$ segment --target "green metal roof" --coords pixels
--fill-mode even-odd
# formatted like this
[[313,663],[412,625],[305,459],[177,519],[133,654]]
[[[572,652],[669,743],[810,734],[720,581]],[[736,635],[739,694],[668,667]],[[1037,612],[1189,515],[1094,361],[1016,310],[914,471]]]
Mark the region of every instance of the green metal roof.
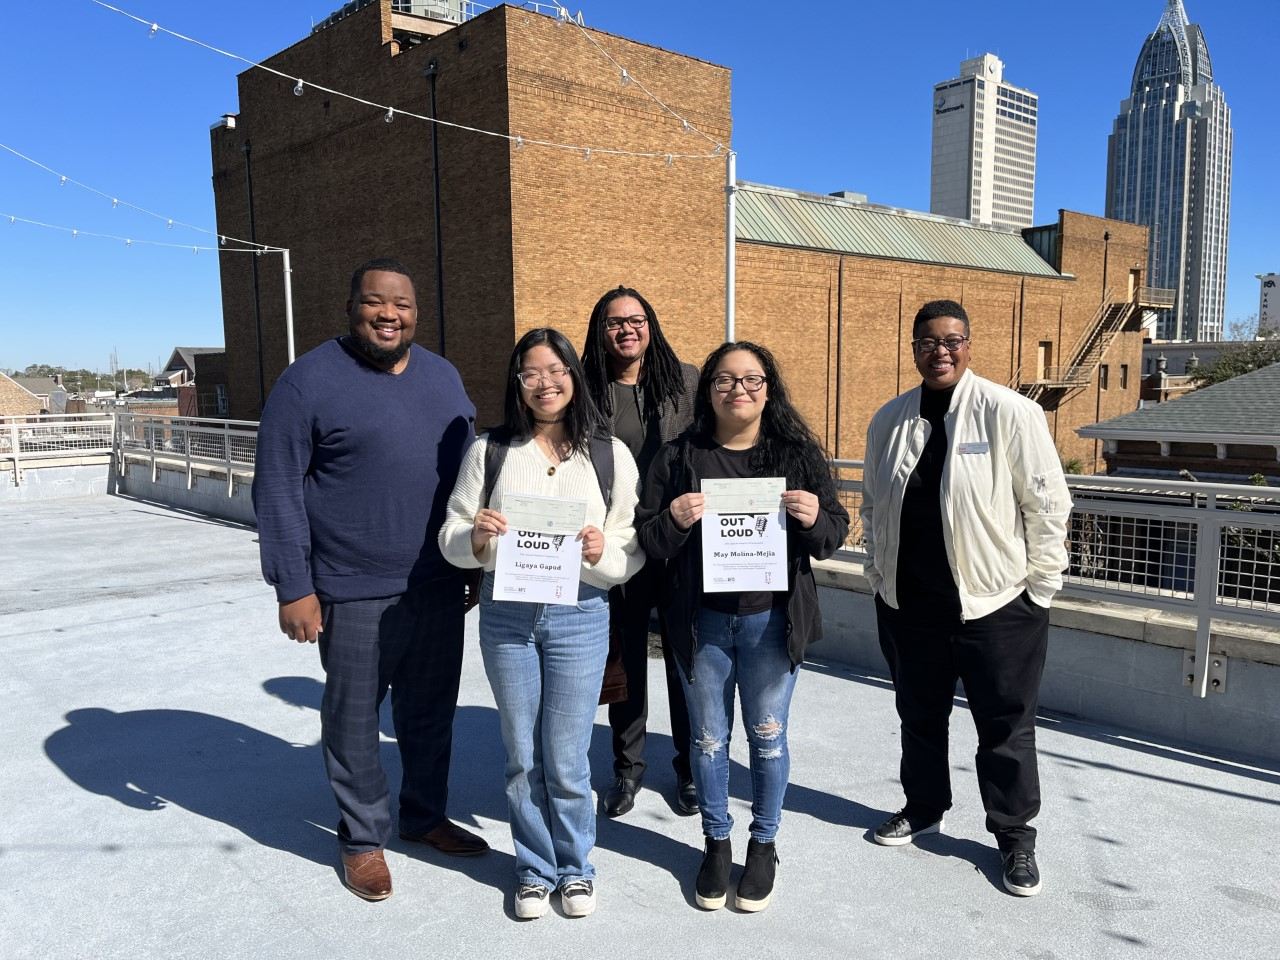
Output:
[[1058,273],[1027,244],[1019,233],[928,214],[742,182],[736,195],[736,239],[740,241],[826,251],[912,262],[955,266],[1036,276],[1059,277]]

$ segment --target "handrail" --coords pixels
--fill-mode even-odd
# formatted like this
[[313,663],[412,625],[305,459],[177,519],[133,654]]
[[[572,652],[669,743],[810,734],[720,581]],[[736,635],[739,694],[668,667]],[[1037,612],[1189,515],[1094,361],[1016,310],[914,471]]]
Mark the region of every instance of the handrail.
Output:
[[[1068,527],[1069,566],[1064,576],[1064,595],[1184,613],[1196,619],[1196,637],[1192,687],[1203,697],[1209,688],[1211,623],[1216,619],[1280,629],[1280,489],[1248,485],[1120,477],[1071,475],[1066,478],[1074,503]],[[857,508],[860,501],[862,460],[833,460],[838,487],[853,521],[845,551],[852,559],[866,554]]]
[[114,430],[111,414],[95,414],[55,414],[0,416],[0,469],[9,474],[14,485],[22,486],[24,477],[24,464],[59,459],[110,456],[112,449]]

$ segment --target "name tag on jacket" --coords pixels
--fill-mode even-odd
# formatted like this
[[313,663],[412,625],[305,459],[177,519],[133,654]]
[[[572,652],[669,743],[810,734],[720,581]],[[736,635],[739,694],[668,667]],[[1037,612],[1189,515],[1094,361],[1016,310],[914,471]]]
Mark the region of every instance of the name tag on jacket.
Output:
[[989,454],[989,442],[969,442],[959,444],[956,451],[961,455],[972,454]]

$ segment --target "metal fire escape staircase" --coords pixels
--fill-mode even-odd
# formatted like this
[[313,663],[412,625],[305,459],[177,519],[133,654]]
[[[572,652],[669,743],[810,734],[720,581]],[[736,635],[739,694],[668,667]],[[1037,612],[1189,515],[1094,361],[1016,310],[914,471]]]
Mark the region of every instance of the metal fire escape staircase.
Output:
[[1046,367],[1035,381],[1022,381],[1020,368],[1014,379],[1013,387],[1047,408],[1053,409],[1067,394],[1087,386],[1092,380],[1112,343],[1141,306],[1142,297],[1137,295],[1129,301],[1113,302],[1110,290],[1070,354],[1068,365]]

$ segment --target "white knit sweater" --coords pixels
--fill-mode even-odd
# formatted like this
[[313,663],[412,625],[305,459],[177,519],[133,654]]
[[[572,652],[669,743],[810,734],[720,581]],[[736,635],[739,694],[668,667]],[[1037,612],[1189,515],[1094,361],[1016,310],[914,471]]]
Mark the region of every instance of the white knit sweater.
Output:
[[[614,474],[611,506],[607,515],[596,474],[586,451],[578,451],[547,475],[552,463],[533,440],[514,440],[494,485],[489,507],[500,511],[504,492],[587,501],[586,523],[603,531],[606,546],[597,564],[582,563],[581,581],[605,589],[626,581],[643,566],[645,558],[639,546],[633,523],[638,497],[638,472],[629,450],[619,439],[613,438]],[[491,572],[496,564],[496,537],[484,547],[478,559],[472,551],[471,535],[483,492],[485,451],[487,434],[475,441],[465,455],[439,536],[442,553],[451,564],[463,568],[483,567]]]

